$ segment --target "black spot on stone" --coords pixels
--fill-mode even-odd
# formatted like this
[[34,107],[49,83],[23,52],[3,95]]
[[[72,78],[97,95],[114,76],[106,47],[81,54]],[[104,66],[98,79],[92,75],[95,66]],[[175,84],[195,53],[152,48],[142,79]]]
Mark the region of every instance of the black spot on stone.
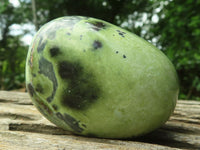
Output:
[[63,90],[62,103],[66,106],[75,109],[85,109],[96,100],[98,99],[100,92],[99,86],[97,84],[92,74],[89,74],[84,72],[84,68],[77,62],[71,62],[63,61],[65,62],[60,62],[58,66],[58,71],[61,78],[66,80],[68,84],[68,88]]
[[43,86],[42,88],[41,84],[37,84],[36,87],[36,89],[35,90],[40,93],[43,93],[44,91]]
[[76,132],[79,133],[81,133],[83,130],[84,129],[79,126],[79,121],[78,121],[74,118],[68,114],[64,113],[64,115],[63,115],[59,112],[57,112],[56,115],[58,118],[62,120]]
[[106,24],[102,22],[98,21],[94,21],[96,22],[88,22],[92,25],[92,29],[96,30],[97,31],[102,30],[100,29],[105,29],[106,28]]
[[59,110],[58,109],[57,105],[53,104],[52,106],[55,111]]
[[126,55],[123,55],[123,58],[126,58]]
[[54,47],[49,50],[50,52],[51,57],[53,57],[57,56],[60,52],[59,48],[58,47]]
[[119,35],[122,35],[120,36],[125,37],[123,33],[119,33]]
[[40,38],[37,49],[38,53],[42,52],[44,50],[46,43],[46,41],[41,41],[44,39]]
[[32,98],[33,96],[35,92],[35,91],[31,83],[30,82],[27,86],[28,91],[31,96]]
[[80,35],[80,40],[82,40],[83,35]]
[[31,76],[36,77],[36,74],[34,73],[31,74],[33,75]]
[[116,51],[116,55],[117,54],[120,52]]
[[72,34],[68,32],[67,31],[67,35],[70,36]]
[[125,35],[126,33],[119,30],[116,30],[120,36],[125,37]]
[[102,47],[102,43],[99,41],[95,40],[93,43],[93,47],[94,49],[98,49]]
[[53,65],[43,57],[41,57],[41,59],[39,61],[39,71],[38,73],[42,74],[50,79],[48,80],[51,80],[53,85],[53,90],[51,96],[50,95],[47,99],[48,102],[51,102],[53,99],[55,95],[58,85],[54,70]]
[[87,126],[84,124],[81,125],[86,128]]

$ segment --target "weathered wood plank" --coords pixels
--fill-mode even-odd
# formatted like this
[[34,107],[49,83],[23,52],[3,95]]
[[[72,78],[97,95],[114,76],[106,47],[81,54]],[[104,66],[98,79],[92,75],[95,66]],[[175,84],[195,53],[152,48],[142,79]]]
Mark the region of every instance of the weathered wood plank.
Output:
[[7,148],[14,149],[12,148],[16,149],[18,148],[20,150],[25,149],[23,150],[32,149],[57,149],[61,150],[66,149],[66,150],[71,149],[79,149],[77,150],[84,149],[82,150],[89,149],[93,150],[96,149],[105,149],[114,150],[118,149],[127,150],[131,149],[146,150],[154,150],[156,149],[161,150],[170,149],[172,148],[152,144],[137,142],[126,141],[116,140],[104,139],[90,138],[72,135],[53,135],[49,134],[49,135],[37,133],[24,132],[18,131],[12,132],[14,131],[0,131],[0,145],[2,148],[9,149]]
[[187,101],[179,100],[174,113],[166,124],[159,129],[145,136],[139,138],[123,140],[100,139],[96,138],[91,138],[74,135],[55,126],[42,116],[32,104],[30,99],[27,93],[13,92],[0,91],[0,150],[8,150],[17,149],[21,150],[30,149],[61,149],[59,150],[67,149],[113,149],[136,149],[140,150],[169,149],[193,149],[200,150],[200,102],[196,101]]

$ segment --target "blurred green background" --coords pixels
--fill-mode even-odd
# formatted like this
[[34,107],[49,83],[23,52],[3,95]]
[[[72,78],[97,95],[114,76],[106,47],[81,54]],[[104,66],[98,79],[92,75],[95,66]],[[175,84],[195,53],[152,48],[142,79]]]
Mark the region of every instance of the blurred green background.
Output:
[[175,66],[180,80],[180,92],[179,99],[187,99],[200,100],[200,8],[200,0],[144,0],[140,1],[136,0],[50,0],[1,0],[0,3],[0,90],[12,90],[26,87],[25,86],[25,77],[24,73],[25,67],[25,61],[28,47],[35,32],[45,23],[55,18],[70,15],[77,15],[95,17],[109,22],[122,27],[142,37],[152,43],[165,53]]

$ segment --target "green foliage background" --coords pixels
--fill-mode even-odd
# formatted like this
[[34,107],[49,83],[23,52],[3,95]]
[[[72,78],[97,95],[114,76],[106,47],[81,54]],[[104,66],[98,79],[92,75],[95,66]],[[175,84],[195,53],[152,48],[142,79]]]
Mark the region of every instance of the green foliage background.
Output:
[[[24,35],[33,33],[29,30],[22,30],[21,34],[15,35],[11,34],[11,26],[14,24],[23,25],[28,23],[30,24],[34,24],[36,29],[38,29],[45,23],[55,18],[68,15],[73,15],[88,16],[102,19],[122,27],[150,41],[165,53],[173,63],[179,76],[181,89],[179,99],[193,99],[200,100],[200,44],[197,42],[200,42],[200,1],[196,0],[144,0],[140,1],[134,0],[59,0],[18,0],[19,6],[15,6],[7,0],[0,1],[0,90],[10,90],[24,87],[24,73],[26,54],[28,49],[28,45],[24,44],[21,39]],[[33,11],[32,6],[32,2],[35,2],[36,6],[36,12]],[[32,14],[34,14],[36,15],[35,21]]]

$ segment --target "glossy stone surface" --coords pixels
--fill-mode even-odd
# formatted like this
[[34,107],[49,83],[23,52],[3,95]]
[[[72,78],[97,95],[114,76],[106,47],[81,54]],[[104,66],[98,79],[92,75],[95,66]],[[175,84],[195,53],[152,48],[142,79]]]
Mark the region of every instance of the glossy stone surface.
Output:
[[114,25],[98,19],[78,16],[66,17],[56,19],[46,24],[38,31],[33,40],[28,52],[26,68],[26,82],[28,91],[34,104],[45,117],[58,126],[62,128],[73,132],[82,135],[107,138],[125,138],[139,136],[150,132],[159,127],[166,122],[173,111],[175,107],[179,89],[177,74],[172,64],[164,54],[151,44],[136,35]]

